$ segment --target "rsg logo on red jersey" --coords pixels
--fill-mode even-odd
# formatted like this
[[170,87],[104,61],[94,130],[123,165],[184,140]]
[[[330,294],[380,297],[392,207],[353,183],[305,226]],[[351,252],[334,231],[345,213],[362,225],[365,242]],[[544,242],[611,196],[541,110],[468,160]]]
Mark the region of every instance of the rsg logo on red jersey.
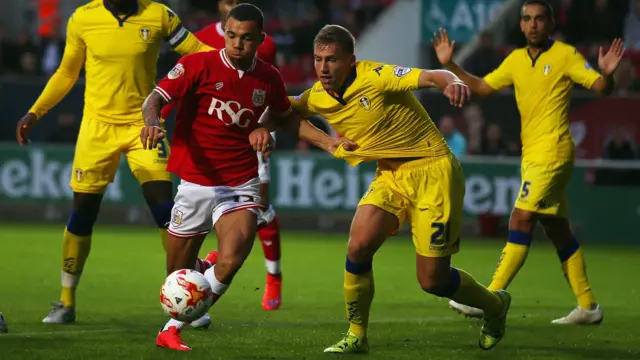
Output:
[[[242,105],[236,101],[231,101],[225,102],[213,97],[208,112],[209,115],[215,115],[221,121],[227,125],[235,125],[244,128],[248,127],[251,122],[251,120],[254,116],[254,111],[250,109],[242,108]],[[225,114],[229,117],[225,118],[224,114]]]

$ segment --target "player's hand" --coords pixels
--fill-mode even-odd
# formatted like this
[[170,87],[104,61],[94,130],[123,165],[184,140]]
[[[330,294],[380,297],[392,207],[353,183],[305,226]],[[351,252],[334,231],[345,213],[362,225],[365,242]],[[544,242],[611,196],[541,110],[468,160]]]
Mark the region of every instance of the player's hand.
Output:
[[444,95],[448,98],[452,106],[461,107],[470,99],[471,95],[471,91],[469,87],[464,83],[460,81],[454,81],[447,86],[444,91]]
[[327,151],[332,154],[336,154],[335,153],[338,149],[338,148],[342,146],[344,150],[349,151],[354,151],[359,147],[356,143],[349,139],[343,137],[333,138],[329,145]]
[[434,38],[432,41],[432,43],[438,59],[441,64],[445,66],[449,65],[451,63],[454,51],[455,41],[449,42],[448,34],[445,29],[440,28],[439,35],[436,33],[434,33]]
[[605,55],[604,52],[603,47],[599,47],[599,53],[598,64],[600,69],[603,76],[611,76],[615,71],[618,67],[621,61],[625,51],[624,45],[622,39],[616,38],[612,43],[609,49]]
[[158,143],[164,139],[165,135],[165,131],[158,126],[144,126],[141,131],[140,138],[142,143],[143,149],[155,149]]
[[28,138],[28,134],[37,121],[37,116],[33,113],[28,113],[18,122],[16,132],[16,138],[19,144],[22,146],[28,145],[30,141]]
[[260,127],[251,132],[249,136],[250,143],[255,151],[262,153],[263,158],[268,157],[273,147],[274,141],[270,133],[265,127]]

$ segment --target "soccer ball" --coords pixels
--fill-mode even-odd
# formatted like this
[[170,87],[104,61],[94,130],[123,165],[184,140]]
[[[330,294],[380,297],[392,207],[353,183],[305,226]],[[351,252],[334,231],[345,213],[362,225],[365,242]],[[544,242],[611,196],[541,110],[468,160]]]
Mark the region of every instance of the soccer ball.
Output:
[[203,274],[193,270],[187,269],[182,269],[171,273],[162,284],[160,296],[161,305],[166,313],[173,318],[180,321],[191,322],[203,316],[212,305],[214,296],[210,284]]

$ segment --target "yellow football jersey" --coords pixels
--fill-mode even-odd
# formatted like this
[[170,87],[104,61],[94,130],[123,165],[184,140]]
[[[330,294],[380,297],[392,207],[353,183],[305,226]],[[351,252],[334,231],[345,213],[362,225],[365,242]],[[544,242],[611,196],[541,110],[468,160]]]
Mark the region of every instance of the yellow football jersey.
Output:
[[149,0],[134,0],[136,5],[131,14],[117,14],[110,11],[101,0],[95,0],[78,8],[68,21],[65,51],[59,68],[49,81],[45,89],[30,111],[39,118],[45,114],[65,96],[78,78],[80,71],[84,63],[86,72],[86,83],[84,113],[85,117],[113,124],[131,124],[143,122],[141,111],[142,104],[155,85],[157,61],[163,39],[176,51],[182,55],[212,49],[196,39],[190,32],[185,29],[177,15],[166,6]]
[[311,88],[304,91],[301,95],[290,98],[294,109],[303,117],[316,114],[325,118],[333,127],[341,135],[354,141],[359,145],[358,149],[352,152],[340,148],[334,156],[344,158],[350,165],[354,166],[361,162],[389,158],[432,157],[447,156],[451,151],[425,109],[411,91],[418,89],[418,79],[422,70],[391,65],[368,61],[358,61],[354,67],[340,94],[331,94],[324,90],[320,82],[316,82]]
[[514,50],[502,63],[498,68],[483,79],[494,91],[514,84],[516,100],[521,117],[521,138],[523,145],[523,160],[534,161],[573,161],[576,156],[568,119],[572,90],[575,82],[589,89],[600,76],[574,47],[558,41],[554,41],[539,53],[536,59],[531,58],[526,48]]

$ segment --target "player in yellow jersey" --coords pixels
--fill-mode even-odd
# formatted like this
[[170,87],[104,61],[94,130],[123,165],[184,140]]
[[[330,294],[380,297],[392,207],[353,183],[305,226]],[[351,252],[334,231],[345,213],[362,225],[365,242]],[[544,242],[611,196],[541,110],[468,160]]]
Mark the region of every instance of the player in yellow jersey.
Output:
[[[565,275],[578,301],[578,306],[567,316],[552,321],[557,324],[599,324],[603,318],[602,310],[595,300],[588,281],[582,251],[570,228],[566,195],[566,187],[570,179],[575,155],[574,143],[570,132],[568,116],[572,89],[576,83],[601,95],[608,95],[613,87],[613,74],[620,62],[624,51],[621,39],[616,39],[606,55],[601,48],[598,63],[602,75],[595,71],[575,48],[562,42],[550,40],[550,35],[554,25],[553,10],[549,4],[540,0],[528,0],[522,6],[520,26],[527,39],[528,47],[513,51],[496,70],[481,79],[467,73],[452,61],[453,46],[444,30],[434,40],[434,47],[441,63],[467,83],[475,94],[485,96],[511,85],[515,87],[516,100],[521,116],[521,137],[523,145],[522,166],[522,186],[509,222],[509,237],[500,259],[489,288],[493,290],[506,289],[524,263],[532,240],[532,231],[538,220],[555,246]],[[451,301],[450,307],[468,316],[482,317],[483,311]]]
[[53,304],[53,308],[43,323],[71,323],[75,321],[75,291],[91,247],[91,236],[106,186],[113,181],[122,153],[126,155],[131,171],[142,186],[142,192],[152,212],[164,242],[173,204],[171,176],[165,169],[169,150],[166,141],[161,143],[156,152],[144,151],[139,140],[139,132],[144,123],[140,109],[146,97],[155,86],[157,58],[163,41],[167,42],[174,50],[183,55],[212,49],[199,41],[184,28],[176,14],[164,5],[148,0],[95,0],[78,8],[68,21],[66,45],[61,64],[34,105],[20,121],[17,128],[17,139],[22,146],[28,144],[28,133],[35,124],[68,93],[75,83],[83,66],[86,71],[86,83],[84,113],[76,146],[71,184],[74,194],[72,211],[64,232],[62,272],[62,290],[61,301]]
[[480,337],[480,346],[486,350],[492,347],[503,337],[507,312],[511,299],[506,291],[491,292],[477,282],[467,273],[451,266],[451,255],[458,253],[464,192],[464,177],[460,165],[427,113],[411,91],[422,88],[435,87],[442,90],[454,106],[461,106],[468,98],[468,87],[449,71],[415,69],[369,61],[357,61],[354,54],[355,40],[348,30],[336,25],[327,25],[317,35],[314,42],[315,68],[319,81],[300,95],[292,98],[293,107],[303,117],[315,114],[322,116],[342,135],[358,144],[357,150],[348,151],[342,146],[333,155],[343,159],[353,166],[368,161],[378,161],[377,175],[360,202],[352,223],[346,261],[344,288],[347,316],[351,326],[344,338],[324,351],[332,353],[355,353],[368,351],[367,331],[370,308],[374,293],[372,262],[374,254],[387,238],[397,233],[407,219],[411,227],[416,253],[416,264],[419,284],[426,292],[484,309],[487,315]]

